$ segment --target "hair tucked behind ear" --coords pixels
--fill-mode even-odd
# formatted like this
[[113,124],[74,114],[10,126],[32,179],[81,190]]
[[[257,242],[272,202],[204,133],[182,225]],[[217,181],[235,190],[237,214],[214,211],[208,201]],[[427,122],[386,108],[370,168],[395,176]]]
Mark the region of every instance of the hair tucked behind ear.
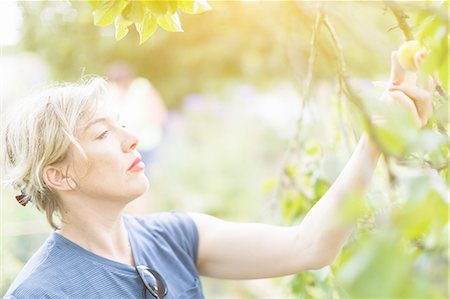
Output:
[[63,161],[67,156],[70,146],[74,146],[84,155],[83,151],[75,136],[76,131],[82,121],[91,116],[97,108],[99,101],[106,91],[107,82],[102,78],[94,77],[76,84],[62,84],[50,87],[36,97],[21,101],[10,110],[5,112],[1,118],[2,122],[0,138],[1,144],[0,158],[2,173],[2,185],[10,185],[26,194],[40,211],[45,211],[48,221],[53,228],[57,229],[56,218],[60,218],[63,207],[57,195],[50,187],[45,184],[43,177],[43,170],[46,166]]

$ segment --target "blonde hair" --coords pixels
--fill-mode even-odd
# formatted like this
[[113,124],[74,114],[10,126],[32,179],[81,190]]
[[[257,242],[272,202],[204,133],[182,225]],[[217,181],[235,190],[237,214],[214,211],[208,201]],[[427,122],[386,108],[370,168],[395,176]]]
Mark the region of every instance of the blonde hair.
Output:
[[73,84],[65,83],[50,87],[36,97],[19,102],[12,110],[2,115],[1,139],[1,147],[2,185],[11,185],[29,197],[38,210],[45,212],[48,222],[54,229],[58,228],[54,218],[60,218],[63,207],[55,192],[46,184],[43,178],[43,171],[46,166],[63,161],[66,157],[71,145],[78,149],[85,158],[84,151],[75,136],[77,130],[87,118],[91,117],[99,105],[99,101],[105,93],[107,84],[105,79],[95,77]]

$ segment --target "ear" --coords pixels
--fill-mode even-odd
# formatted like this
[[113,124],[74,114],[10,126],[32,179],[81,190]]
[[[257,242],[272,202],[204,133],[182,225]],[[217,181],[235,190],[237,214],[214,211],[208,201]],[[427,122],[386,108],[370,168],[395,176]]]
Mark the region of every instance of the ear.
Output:
[[51,166],[46,166],[43,171],[43,178],[46,184],[53,189],[63,191],[68,191],[72,190],[76,187],[76,183],[73,179],[68,176],[66,176],[66,173],[60,168],[55,166],[49,165]]

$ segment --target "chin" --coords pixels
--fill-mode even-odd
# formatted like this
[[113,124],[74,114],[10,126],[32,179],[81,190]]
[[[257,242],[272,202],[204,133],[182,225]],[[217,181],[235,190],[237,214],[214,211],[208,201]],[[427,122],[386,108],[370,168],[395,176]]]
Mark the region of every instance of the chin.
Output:
[[149,187],[149,181],[147,177],[143,174],[139,176],[141,177],[141,179],[139,183],[139,186],[136,187],[136,193],[137,191],[136,197],[138,197],[142,195],[148,191]]
[[143,173],[134,178],[132,182],[127,183],[126,190],[126,198],[128,198],[128,202],[131,202],[138,198],[147,192],[149,188],[149,181],[147,177]]

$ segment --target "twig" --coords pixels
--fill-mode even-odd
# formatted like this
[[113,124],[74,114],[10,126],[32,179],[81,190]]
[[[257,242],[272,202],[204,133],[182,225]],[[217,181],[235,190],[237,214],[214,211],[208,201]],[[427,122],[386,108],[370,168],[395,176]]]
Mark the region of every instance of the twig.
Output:
[[398,23],[398,27],[400,28],[404,35],[406,40],[413,40],[414,38],[411,28],[407,21],[409,17],[398,5],[395,1],[384,1],[386,5],[387,5],[394,15]]
[[389,28],[388,29],[387,31],[389,32],[398,28],[400,27],[398,25],[394,25],[396,26],[393,26]]
[[[404,36],[406,41],[415,39],[411,27],[406,20],[410,17],[399,7],[399,5],[395,1],[384,1],[389,8],[392,12],[396,19],[399,25],[392,27],[387,30],[390,31],[396,28],[400,28]],[[448,99],[448,94],[442,86],[437,78],[432,78],[435,82],[436,86],[435,88],[441,97]],[[436,10],[435,15],[440,16]],[[448,16],[446,19],[448,20]]]
[[306,78],[304,86],[304,91],[301,96],[300,107],[300,113],[299,117],[296,122],[296,130],[293,138],[288,146],[283,158],[273,198],[276,200],[282,197],[278,195],[280,195],[282,188],[282,184],[283,179],[286,174],[285,169],[291,153],[298,149],[301,143],[301,132],[303,121],[304,112],[306,104],[311,94],[311,85],[314,72],[314,68],[317,54],[317,36],[319,32],[322,23],[323,13],[322,5],[324,4],[320,3],[313,27],[312,35],[310,45],[310,54],[308,62],[307,78]]
[[429,168],[435,169],[438,172],[446,168],[448,168],[449,164],[448,160],[446,163],[441,163],[441,164],[436,166],[432,164],[434,163],[433,162],[425,158],[419,156],[415,154],[411,154],[411,158],[412,157],[420,161]]
[[[332,38],[333,43],[337,51],[338,59],[338,64],[337,75],[339,83],[342,89],[348,100],[354,104],[360,112],[366,125],[368,134],[380,150],[385,155],[385,159],[389,159],[392,154],[381,142],[378,136],[375,131],[371,118],[369,114],[366,110],[362,100],[359,96],[357,96],[348,82],[347,78],[346,69],[342,46],[340,42],[339,38],[333,26],[329,20],[325,15],[323,18],[324,23],[330,34]],[[391,184],[394,182],[395,177],[388,163],[387,169],[389,174]]]
[[442,86],[437,80],[435,80],[436,88],[435,88],[436,90],[442,98],[447,99],[449,98],[449,95],[448,94]]

